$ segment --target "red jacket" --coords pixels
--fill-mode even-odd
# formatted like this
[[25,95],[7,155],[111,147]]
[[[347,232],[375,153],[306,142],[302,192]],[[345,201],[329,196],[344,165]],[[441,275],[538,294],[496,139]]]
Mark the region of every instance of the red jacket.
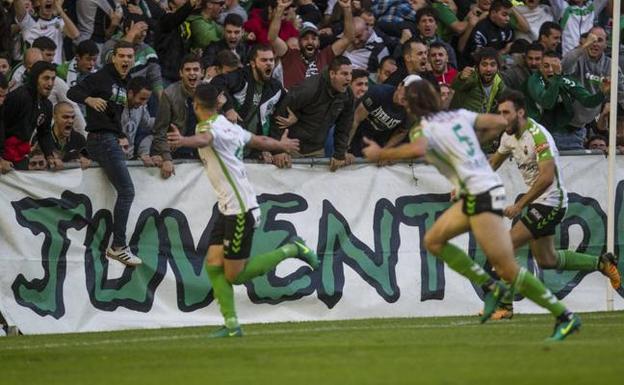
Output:
[[[248,20],[243,24],[243,28],[249,33],[253,32],[255,34],[256,38],[255,42],[261,44],[271,44],[268,40],[268,30],[270,21],[262,19],[263,10],[256,8],[251,10]],[[279,36],[285,42],[292,37],[298,37],[299,33],[298,31],[290,21],[282,20]]]
[[15,163],[17,163],[23,160],[30,153],[31,147],[30,143],[26,141],[21,140],[15,136],[7,137],[4,143],[4,154],[1,154],[3,159]]
[[437,80],[439,84],[445,84],[450,85],[458,74],[458,71],[450,65],[447,65],[447,71],[443,74],[440,76],[435,75],[436,79]]

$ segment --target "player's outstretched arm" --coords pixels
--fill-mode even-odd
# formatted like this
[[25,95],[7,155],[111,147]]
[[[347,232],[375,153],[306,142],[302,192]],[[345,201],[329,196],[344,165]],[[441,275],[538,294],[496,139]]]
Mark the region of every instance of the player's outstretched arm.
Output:
[[175,129],[172,131],[167,133],[167,138],[169,146],[173,149],[183,147],[196,148],[200,148],[210,146],[213,140],[213,135],[208,131],[196,134],[192,136],[184,136],[180,134],[179,130]]
[[494,114],[479,114],[476,119],[474,126],[475,126],[475,132],[481,144],[482,143],[486,143],[491,141],[497,138],[506,127],[507,123],[506,119],[502,115]]
[[373,162],[398,160],[419,158],[425,155],[427,146],[427,139],[423,137],[418,138],[409,143],[404,144],[397,147],[387,148],[381,148],[376,142],[365,137],[363,139],[365,146],[362,151],[365,158]]
[[299,139],[293,139],[288,137],[288,129],[285,129],[279,141],[269,137],[265,136],[256,135],[252,135],[252,139],[248,142],[248,146],[255,149],[266,151],[283,153],[284,152],[289,154],[299,150]]

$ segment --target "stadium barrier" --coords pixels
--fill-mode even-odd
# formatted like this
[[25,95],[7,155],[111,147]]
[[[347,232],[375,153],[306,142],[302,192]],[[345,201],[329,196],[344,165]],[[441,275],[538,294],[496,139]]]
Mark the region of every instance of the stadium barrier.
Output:
[[[175,176],[162,181],[156,168],[130,167],[136,191],[128,225],[128,240],[145,263],[133,270],[102,256],[111,236],[111,212],[116,194],[100,169],[71,169],[60,172],[13,172],[0,177],[0,191],[4,203],[0,207],[0,312],[24,333],[54,333],[217,324],[222,323],[203,264],[216,198],[200,163],[178,163]],[[284,261],[275,271],[235,289],[239,315],[242,323],[346,319],[380,317],[410,317],[476,314],[481,309],[480,291],[419,247],[425,231],[449,204],[450,186],[432,167],[414,162],[380,168],[369,164],[357,164],[335,173],[328,172],[324,161],[307,162],[286,170],[258,164],[246,165],[261,204],[262,220],[253,239],[252,255],[277,247],[297,232],[319,253],[323,266],[315,272],[298,260]],[[604,156],[565,156],[560,160],[570,201],[566,217],[556,236],[557,246],[600,255],[605,250],[606,230],[607,161]],[[527,248],[518,251],[519,262],[538,274],[552,291],[575,311],[605,311],[608,282],[598,273],[538,271]],[[616,213],[616,253],[624,242],[624,157],[618,157]],[[501,170],[510,202],[526,189],[515,166],[507,161]],[[453,240],[487,269],[486,260],[471,236],[465,235]],[[540,312],[539,308],[518,297],[516,312]],[[624,309],[624,297],[616,293],[614,309]]]

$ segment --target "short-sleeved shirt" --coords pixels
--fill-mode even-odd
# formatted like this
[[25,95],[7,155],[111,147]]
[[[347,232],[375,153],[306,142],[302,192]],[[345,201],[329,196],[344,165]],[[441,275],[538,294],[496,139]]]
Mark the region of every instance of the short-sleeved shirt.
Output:
[[19,24],[22,31],[22,38],[30,45],[38,38],[44,36],[50,38],[57,46],[53,62],[58,65],[62,63],[63,31],[65,24],[62,18],[58,16],[55,16],[48,20],[38,17],[34,17],[27,13],[26,15]]
[[406,111],[402,106],[398,105],[393,102],[393,96],[395,91],[395,87],[385,84],[371,86],[362,99],[362,104],[369,113],[366,119],[361,122],[358,128],[370,133],[381,132],[390,132],[402,126],[406,116]]
[[478,114],[464,109],[441,112],[422,119],[420,123],[413,128],[410,133],[410,140],[413,141],[424,136],[428,143],[425,158],[431,164],[454,185],[461,196],[470,195],[477,195],[488,191],[503,184],[499,175],[493,171],[486,157],[481,148],[477,137],[474,131],[474,125]]
[[535,183],[539,175],[538,163],[547,160],[553,160],[555,163],[555,179],[551,185],[532,203],[540,204],[552,207],[567,207],[567,194],[562,182],[561,168],[559,162],[559,154],[555,143],[550,133],[541,125],[536,122],[532,119],[528,117],[525,129],[519,137],[503,133],[500,145],[497,152],[503,155],[511,155],[514,159],[525,183],[530,187]]
[[281,60],[284,70],[285,68],[283,82],[284,88],[289,89],[289,88],[302,82],[305,78],[316,75],[322,72],[323,69],[328,66],[335,56],[331,45],[319,51],[314,59],[309,62],[306,62],[301,53],[301,51],[289,48]]
[[382,146],[386,144],[394,132],[405,127],[406,113],[405,109],[401,106],[394,103],[393,98],[395,87],[385,84],[371,86],[367,92],[362,98],[362,106],[368,111],[368,115],[359,125],[351,142],[349,151],[354,155],[358,157],[362,156],[363,136],[375,141]]
[[252,134],[236,124],[231,123],[222,114],[201,122],[196,125],[196,135],[209,131],[213,137],[211,145],[206,147],[199,148],[198,152],[210,181],[217,194],[218,206],[219,211],[225,215],[234,215],[244,213],[259,206],[258,205],[255,192],[248,179],[243,160],[244,147],[252,139]]

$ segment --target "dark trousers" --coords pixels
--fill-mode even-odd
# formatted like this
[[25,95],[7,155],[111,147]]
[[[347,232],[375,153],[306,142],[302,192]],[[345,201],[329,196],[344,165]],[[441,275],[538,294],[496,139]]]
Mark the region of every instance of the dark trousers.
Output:
[[100,133],[89,133],[86,144],[87,150],[91,159],[97,161],[116,190],[117,192],[117,199],[114,207],[113,218],[113,241],[112,246],[117,247],[126,246],[126,228],[129,212],[134,198],[135,192],[133,183],[127,168],[125,155],[119,145],[117,134],[106,132]]

